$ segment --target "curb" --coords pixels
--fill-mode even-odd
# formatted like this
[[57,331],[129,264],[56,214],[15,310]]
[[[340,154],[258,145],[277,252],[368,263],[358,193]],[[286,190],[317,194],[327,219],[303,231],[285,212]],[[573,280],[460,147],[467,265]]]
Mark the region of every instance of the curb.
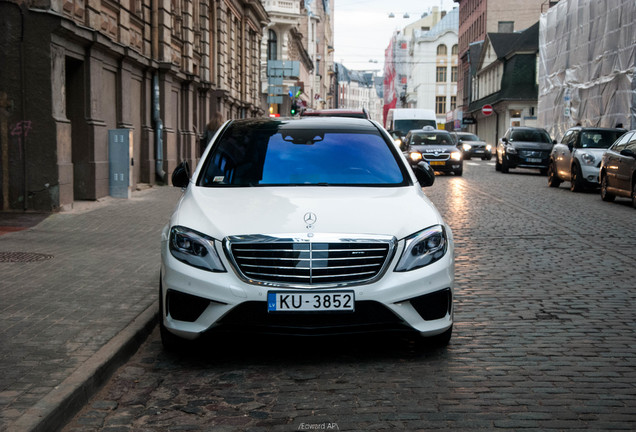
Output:
[[134,319],[112,339],[85,362],[58,386],[27,411],[7,429],[13,432],[46,432],[54,430],[60,430],[75,414],[81,410],[108,380],[117,369],[122,365],[134,354],[156,326],[158,314],[158,300],[155,300],[149,307]]

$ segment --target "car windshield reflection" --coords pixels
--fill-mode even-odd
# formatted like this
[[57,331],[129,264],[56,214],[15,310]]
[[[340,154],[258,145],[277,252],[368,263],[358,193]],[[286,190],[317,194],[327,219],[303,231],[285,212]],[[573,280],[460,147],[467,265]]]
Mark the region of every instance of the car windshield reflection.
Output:
[[209,153],[198,182],[200,186],[208,187],[239,186],[272,186],[323,185],[346,186],[350,185],[401,186],[408,184],[407,175],[396,161],[396,154],[391,149],[392,143],[387,143],[380,134],[360,131],[299,129],[284,127],[282,123],[271,122],[247,128],[239,124],[235,124],[226,130],[220,140]]

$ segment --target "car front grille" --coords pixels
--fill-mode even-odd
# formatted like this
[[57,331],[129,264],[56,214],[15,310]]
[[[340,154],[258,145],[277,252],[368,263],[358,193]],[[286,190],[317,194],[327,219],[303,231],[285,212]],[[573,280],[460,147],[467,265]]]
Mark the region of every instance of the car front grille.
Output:
[[443,160],[447,160],[451,157],[449,153],[422,153],[423,160],[424,159],[428,161]]
[[519,152],[519,156],[525,158],[540,158],[544,159],[548,157],[549,155],[549,151],[526,150],[520,150]]
[[232,236],[225,241],[226,249],[238,273],[246,282],[279,286],[308,287],[332,287],[372,282],[382,275],[393,254],[396,241],[391,237],[378,238],[364,237],[355,237],[339,238],[339,236],[319,235],[308,239],[306,233],[304,240],[300,235],[296,238],[285,236],[281,237],[263,236]]

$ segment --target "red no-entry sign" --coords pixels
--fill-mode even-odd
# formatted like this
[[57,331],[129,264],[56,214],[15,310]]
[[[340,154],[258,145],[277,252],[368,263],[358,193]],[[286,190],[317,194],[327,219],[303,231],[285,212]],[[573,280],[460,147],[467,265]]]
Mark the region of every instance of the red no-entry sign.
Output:
[[488,104],[487,104],[482,107],[482,114],[486,116],[487,116],[491,115],[494,111],[492,106]]

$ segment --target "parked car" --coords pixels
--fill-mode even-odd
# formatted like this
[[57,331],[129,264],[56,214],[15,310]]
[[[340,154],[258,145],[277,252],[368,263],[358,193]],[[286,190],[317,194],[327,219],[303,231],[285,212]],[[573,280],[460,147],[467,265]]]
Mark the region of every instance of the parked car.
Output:
[[632,130],[623,135],[606,151],[602,157],[599,174],[601,198],[605,201],[614,201],[617,195],[631,198],[632,206],[636,209],[636,130]]
[[436,129],[430,126],[424,128],[409,131],[401,145],[401,149],[412,164],[416,164],[423,160],[427,162],[435,171],[449,173],[451,172],[460,177],[463,172],[463,162],[462,155],[450,133],[446,131]]
[[560,143],[555,144],[550,155],[550,163],[548,171],[548,186],[557,187],[564,181],[570,181],[570,190],[576,192],[584,189],[599,186],[599,169],[602,155],[610,145],[616,141],[627,130],[614,128],[592,128],[576,126],[566,131]]
[[357,110],[353,109],[327,109],[319,110],[309,109],[301,111],[300,116],[303,117],[311,117],[309,116],[317,117],[344,117],[363,118],[370,119],[369,113],[365,108]]
[[454,268],[452,232],[421,188],[433,183],[434,177],[424,162],[410,168],[381,125],[368,119],[321,117],[293,119],[246,119],[229,121],[213,140],[191,176],[185,161],[173,172],[172,183],[185,191],[161,237],[160,332],[164,346],[171,350],[206,333],[237,332],[312,335],[382,331],[406,331],[446,345],[452,335]]
[[492,146],[483,141],[477,135],[466,132],[453,132],[450,134],[454,137],[459,149],[462,151],[463,159],[465,160],[469,160],[473,157],[479,157],[483,160],[491,160],[492,156]]
[[556,141],[552,140],[545,129],[530,127],[512,127],[507,130],[505,135],[498,141],[496,152],[496,162],[495,169],[504,173],[508,173],[510,168],[538,168],[542,174],[546,174],[549,166],[549,158],[552,148]]

